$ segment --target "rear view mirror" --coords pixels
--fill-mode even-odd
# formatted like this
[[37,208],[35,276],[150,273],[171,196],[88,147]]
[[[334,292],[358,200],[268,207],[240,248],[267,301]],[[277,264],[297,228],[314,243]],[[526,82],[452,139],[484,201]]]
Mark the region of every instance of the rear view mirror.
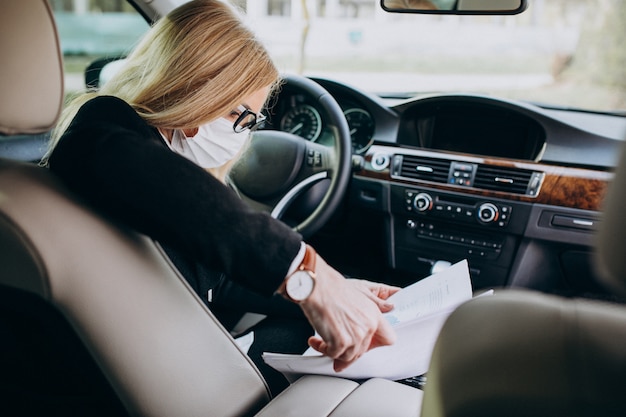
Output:
[[527,0],[381,0],[381,5],[383,9],[389,12],[412,13],[439,14],[465,14],[488,15],[492,14],[499,15],[517,14],[523,12],[527,7]]

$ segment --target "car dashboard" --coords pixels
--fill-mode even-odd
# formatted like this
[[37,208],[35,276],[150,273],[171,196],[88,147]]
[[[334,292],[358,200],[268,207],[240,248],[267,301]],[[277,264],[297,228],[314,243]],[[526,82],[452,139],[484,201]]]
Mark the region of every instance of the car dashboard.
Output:
[[[328,247],[326,256],[362,277],[403,285],[431,272],[433,266],[468,259],[474,288],[521,286],[547,291],[582,292],[596,290],[591,263],[594,231],[601,216],[602,199],[610,181],[626,128],[625,117],[546,108],[528,103],[470,94],[432,94],[391,103],[337,81],[314,79],[335,98],[346,115],[352,139],[354,171],[343,217],[317,244]],[[322,144],[332,144],[332,131],[325,123],[325,114],[306,94],[285,87],[269,108],[268,128],[285,130]],[[387,265],[385,269],[375,266],[372,258]]]

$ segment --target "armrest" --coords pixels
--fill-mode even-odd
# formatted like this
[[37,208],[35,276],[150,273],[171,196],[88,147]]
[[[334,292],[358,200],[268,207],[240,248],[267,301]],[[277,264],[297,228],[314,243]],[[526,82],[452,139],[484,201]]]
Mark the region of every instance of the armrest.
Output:
[[419,416],[423,391],[383,379],[371,379],[360,385],[354,381],[328,376],[307,375],[299,379],[261,410],[256,416],[260,417],[275,416],[324,417],[381,416]]
[[365,417],[393,416],[394,417],[419,417],[421,408],[423,394],[422,390],[388,380],[379,378],[373,378],[363,383],[348,396],[344,400],[331,415],[333,417],[350,417],[354,416]]

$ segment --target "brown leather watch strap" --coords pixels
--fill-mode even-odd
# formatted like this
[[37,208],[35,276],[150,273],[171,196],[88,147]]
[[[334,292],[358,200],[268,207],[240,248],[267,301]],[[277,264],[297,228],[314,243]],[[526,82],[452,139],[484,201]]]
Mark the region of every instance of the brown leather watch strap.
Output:
[[300,266],[296,269],[301,271],[306,270],[311,272],[315,275],[316,257],[316,252],[313,247],[307,244],[305,250],[305,254]]
[[305,253],[302,261],[293,273],[287,276],[283,281],[277,292],[287,298],[290,299],[286,291],[286,286],[287,282],[291,276],[295,273],[299,271],[309,271],[312,276],[315,277],[315,272],[316,260],[317,254],[314,248],[307,244],[305,247]]

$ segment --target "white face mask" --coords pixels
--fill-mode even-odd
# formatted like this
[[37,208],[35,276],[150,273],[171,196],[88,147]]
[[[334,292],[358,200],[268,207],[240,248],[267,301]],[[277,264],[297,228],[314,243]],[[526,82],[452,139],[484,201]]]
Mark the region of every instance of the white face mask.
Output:
[[166,141],[171,149],[175,152],[180,154],[201,167],[206,168],[215,168],[223,165],[232,159],[238,154],[245,144],[249,136],[249,129],[239,133],[234,132],[233,127],[233,123],[224,118],[220,118],[208,123],[200,126],[197,133],[192,137],[187,138],[181,130],[175,130],[171,142]]

